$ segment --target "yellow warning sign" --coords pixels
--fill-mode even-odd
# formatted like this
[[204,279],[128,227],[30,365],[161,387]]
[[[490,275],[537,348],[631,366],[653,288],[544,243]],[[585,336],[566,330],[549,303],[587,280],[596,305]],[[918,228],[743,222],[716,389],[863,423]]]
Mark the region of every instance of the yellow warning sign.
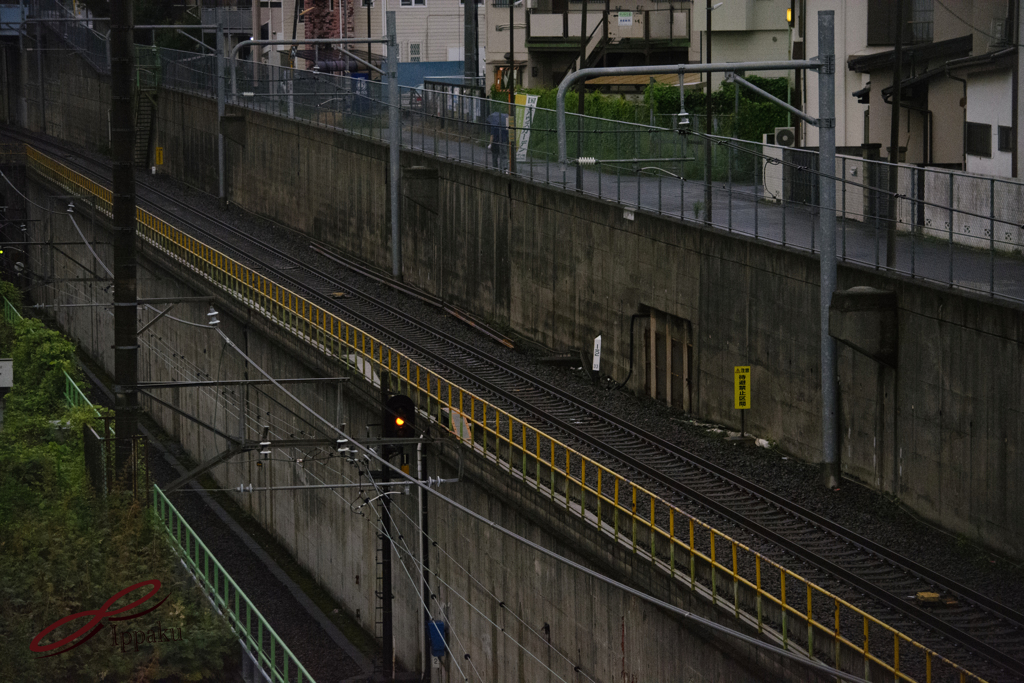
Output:
[[750,366],[734,366],[734,372],[735,394],[735,408],[740,410],[749,409],[751,400],[750,393]]
[[159,146],[155,148],[155,152],[154,165],[163,165],[164,152],[163,148]]

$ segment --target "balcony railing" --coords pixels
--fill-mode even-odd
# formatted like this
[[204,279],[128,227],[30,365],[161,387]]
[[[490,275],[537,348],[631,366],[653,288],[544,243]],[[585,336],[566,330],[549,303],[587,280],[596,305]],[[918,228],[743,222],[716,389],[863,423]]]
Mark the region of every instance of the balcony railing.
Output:
[[[588,13],[587,28],[588,35],[604,21],[607,27],[609,44],[631,41],[684,40],[690,37],[690,21],[689,10],[663,9],[635,11],[596,11]],[[531,11],[527,16],[527,39],[542,41],[579,41],[581,32],[581,13],[577,11],[556,13]]]
[[247,3],[245,7],[236,7],[224,6],[220,7],[204,5],[202,9],[202,23],[210,25],[222,23],[224,29],[230,32],[240,31],[249,34],[252,30],[252,17],[251,6]]

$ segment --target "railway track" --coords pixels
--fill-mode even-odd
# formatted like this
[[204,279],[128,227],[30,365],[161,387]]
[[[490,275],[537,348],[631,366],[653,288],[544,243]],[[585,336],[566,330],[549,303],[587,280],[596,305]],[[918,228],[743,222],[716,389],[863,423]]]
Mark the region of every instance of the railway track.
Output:
[[[275,247],[225,222],[200,214],[186,203],[146,183],[139,183],[140,204],[184,231],[213,244],[242,263],[268,274],[326,309],[337,311],[341,316],[436,371],[585,454],[613,468],[680,507],[874,615],[914,639],[991,681],[1024,681],[1024,616],[892,551],[667,442],[534,377],[490,354],[429,326],[373,296],[308,265],[301,256]],[[91,159],[68,158],[68,151],[30,138],[30,143],[51,149],[90,176],[104,178],[104,167]],[[955,605],[932,611],[917,605],[912,596],[923,590],[954,599]],[[331,253],[322,245],[313,245],[314,251],[345,268],[361,268]],[[349,295],[340,301],[331,295],[341,288]],[[860,624],[844,624],[844,631],[856,629]]]

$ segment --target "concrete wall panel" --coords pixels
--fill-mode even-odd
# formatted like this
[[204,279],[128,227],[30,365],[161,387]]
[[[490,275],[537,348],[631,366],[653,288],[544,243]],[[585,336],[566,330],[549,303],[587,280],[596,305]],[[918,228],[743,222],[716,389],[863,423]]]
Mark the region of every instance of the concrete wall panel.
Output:
[[[405,280],[554,349],[589,348],[594,334],[603,333],[603,369],[615,379],[624,379],[629,370],[629,316],[648,308],[691,322],[694,341],[694,414],[738,428],[739,418],[732,406],[732,366],[745,363],[753,366],[753,406],[746,417],[749,430],[801,458],[815,463],[820,449],[818,263],[814,256],[639,212],[632,221],[623,218],[621,207],[492,172],[404,152],[401,165],[438,169],[438,214],[425,216],[404,199]],[[1024,310],[855,267],[840,267],[840,288],[867,285],[898,292],[900,347],[898,376],[893,377],[841,352],[842,453],[847,454],[847,473],[892,491],[924,517],[1024,557],[1018,529],[1024,527],[1024,502],[998,491],[1024,483],[1020,435],[1024,398],[1012,382],[1024,354]],[[229,200],[328,242],[337,249],[387,271],[390,267],[386,148],[374,142],[246,110],[246,146],[229,144]],[[166,169],[207,190],[214,189],[199,168],[215,164],[215,157],[192,159],[186,141],[208,139],[214,102],[161,91],[160,130],[167,136]],[[643,391],[645,351],[639,338],[630,388]]]

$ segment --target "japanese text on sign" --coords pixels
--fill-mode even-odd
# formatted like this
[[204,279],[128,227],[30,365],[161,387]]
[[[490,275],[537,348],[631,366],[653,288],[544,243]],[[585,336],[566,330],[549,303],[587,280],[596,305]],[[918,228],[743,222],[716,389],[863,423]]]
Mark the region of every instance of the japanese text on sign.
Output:
[[750,408],[750,366],[734,366],[734,372],[735,394],[735,408],[741,410]]

